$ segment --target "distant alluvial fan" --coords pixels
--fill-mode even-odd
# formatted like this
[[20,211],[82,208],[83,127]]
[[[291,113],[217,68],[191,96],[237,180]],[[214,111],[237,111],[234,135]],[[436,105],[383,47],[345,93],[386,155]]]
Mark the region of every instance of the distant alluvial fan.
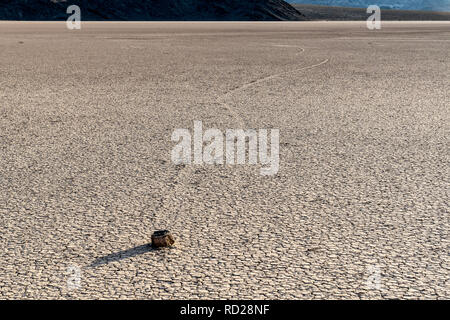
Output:
[[0,0],[0,20],[65,20],[68,16],[66,10],[69,5],[77,5],[81,8],[81,20],[133,20],[137,21],[156,20],[162,21],[167,20],[241,20],[245,21],[260,20],[264,21],[289,20],[305,20],[304,16],[289,4],[282,0],[172,0]]
[[289,3],[310,4],[314,4],[328,6],[362,7],[367,7],[375,4],[383,8],[393,9],[410,10],[425,10],[446,11],[450,11],[450,0],[375,0],[308,0],[290,0]]

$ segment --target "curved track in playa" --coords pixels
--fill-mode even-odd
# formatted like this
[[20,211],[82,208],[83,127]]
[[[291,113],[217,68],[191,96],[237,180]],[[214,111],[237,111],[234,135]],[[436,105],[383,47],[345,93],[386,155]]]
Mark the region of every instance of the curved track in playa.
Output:
[[[227,92],[218,98],[219,105],[224,107],[235,120],[238,125],[236,128],[246,129],[246,124],[242,118],[230,105],[227,101],[230,96],[239,93],[245,94],[242,92],[251,87],[256,86],[268,81],[291,73],[295,73],[316,68],[329,62],[329,58],[322,61],[316,64],[300,67],[290,71],[286,71],[279,73],[268,75],[241,85]],[[182,165],[177,175],[173,180],[175,181],[175,188],[165,196],[162,202],[161,207],[167,206],[167,202],[174,198],[178,194],[182,194],[187,185],[186,182],[195,170],[195,164],[190,165]],[[175,224],[175,220],[180,216],[175,211],[174,216],[164,218],[167,224],[168,225],[162,225],[155,229],[162,229],[166,228],[170,230],[170,227]],[[274,44],[273,47],[280,48],[294,48],[304,54],[305,49],[296,45]]]

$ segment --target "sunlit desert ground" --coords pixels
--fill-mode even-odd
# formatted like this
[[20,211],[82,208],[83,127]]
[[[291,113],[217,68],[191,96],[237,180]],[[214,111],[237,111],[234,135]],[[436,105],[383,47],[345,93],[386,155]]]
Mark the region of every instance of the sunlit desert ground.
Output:
[[[449,265],[449,180],[450,22],[383,23],[381,30],[369,31],[364,22],[233,23],[144,23],[82,22],[82,30],[68,30],[63,22],[0,22],[0,272],[0,298],[86,299],[90,298],[185,299],[295,299],[450,298]],[[276,176],[261,176],[258,165],[173,165],[171,133],[178,128],[192,129],[194,120],[202,120],[204,128],[280,129],[280,169]],[[154,250],[147,246],[154,230],[169,229],[177,240],[174,249]]]

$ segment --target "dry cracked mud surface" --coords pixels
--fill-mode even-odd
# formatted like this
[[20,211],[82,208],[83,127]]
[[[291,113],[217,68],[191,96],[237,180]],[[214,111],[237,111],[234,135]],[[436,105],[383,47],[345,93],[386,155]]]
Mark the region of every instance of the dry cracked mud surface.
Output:
[[[67,30],[64,23],[0,22],[0,278],[0,298],[5,299],[187,299],[299,299],[450,298],[449,261],[449,180],[450,22],[384,23],[380,31],[369,31],[363,22],[233,23],[82,23],[82,30]],[[171,133],[178,127],[192,130],[194,120],[202,120],[204,128],[280,128],[280,170],[276,176],[260,176],[258,166],[199,165],[175,166],[171,161]],[[151,250],[147,245],[154,230],[169,229],[176,238],[176,247],[166,250]],[[72,282],[78,270],[81,282]]]

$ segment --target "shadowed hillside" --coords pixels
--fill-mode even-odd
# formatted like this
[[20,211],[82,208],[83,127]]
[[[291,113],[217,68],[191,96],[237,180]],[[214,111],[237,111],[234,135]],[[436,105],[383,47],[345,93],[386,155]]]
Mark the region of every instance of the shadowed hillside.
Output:
[[153,20],[214,20],[225,21],[229,20],[252,21],[305,20],[303,15],[283,0],[251,0],[247,1],[233,0],[218,0],[214,1],[204,0],[78,0],[69,1],[60,0],[2,0],[0,4],[0,20],[67,20],[66,8],[72,4],[80,6],[82,14],[82,20],[134,20],[138,21]]

